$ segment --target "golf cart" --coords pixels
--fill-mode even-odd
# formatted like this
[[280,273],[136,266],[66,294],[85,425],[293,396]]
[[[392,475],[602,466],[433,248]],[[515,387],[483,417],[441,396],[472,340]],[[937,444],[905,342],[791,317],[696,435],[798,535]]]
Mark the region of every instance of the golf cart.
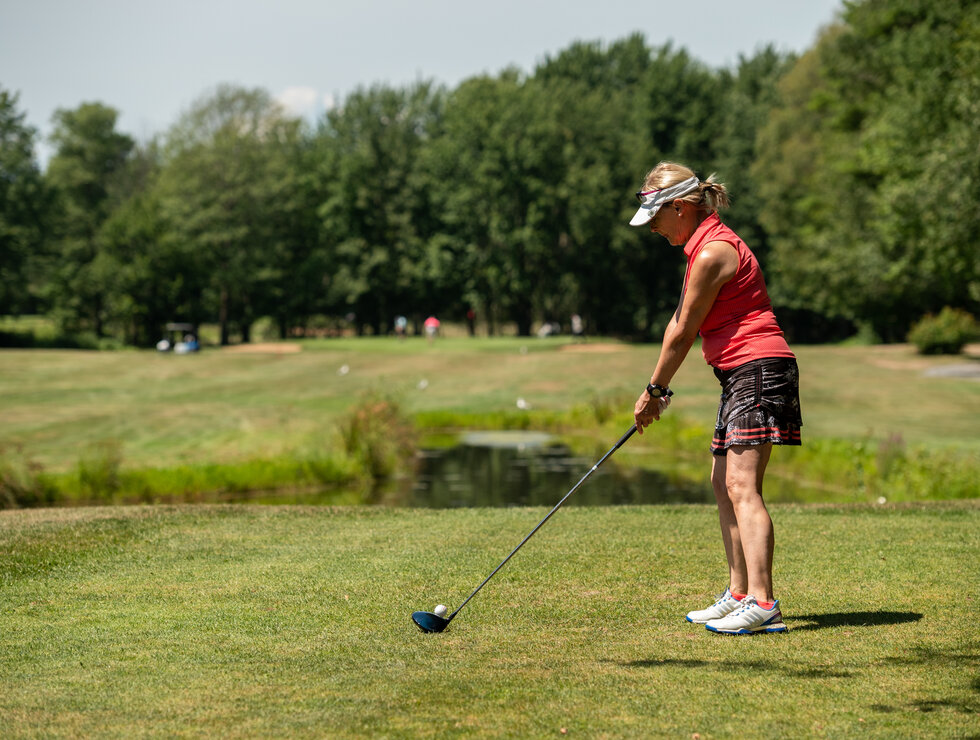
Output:
[[168,352],[172,350],[175,354],[185,354],[199,351],[200,346],[196,334],[196,325],[188,323],[173,322],[166,324],[165,337],[157,343],[156,349],[161,352]]

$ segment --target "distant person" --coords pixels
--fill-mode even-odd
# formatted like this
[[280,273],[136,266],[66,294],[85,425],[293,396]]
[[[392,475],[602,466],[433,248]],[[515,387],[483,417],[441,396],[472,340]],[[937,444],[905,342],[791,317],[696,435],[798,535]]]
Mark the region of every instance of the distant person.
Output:
[[546,338],[560,333],[560,325],[556,322],[544,322],[538,330],[537,335],[540,338]]
[[405,338],[407,329],[407,317],[400,315],[395,318],[395,332],[398,339],[402,340]]
[[474,337],[476,335],[475,324],[476,311],[471,307],[467,309],[466,317],[469,335],[470,337]]
[[581,317],[576,313],[571,316],[571,329],[573,337],[577,340],[582,338],[584,331],[584,326]]
[[758,262],[744,242],[720,220],[717,210],[728,205],[727,189],[710,175],[703,183],[692,170],[680,164],[661,162],[645,177],[642,190],[636,194],[641,206],[630,222],[634,227],[646,225],[674,246],[682,246],[687,265],[680,302],[665,331],[658,361],[648,386],[635,403],[634,416],[639,433],[661,416],[660,398],[668,399],[668,386],[700,333],[703,354],[722,386],[712,449],[713,457],[711,480],[716,499],[729,572],[729,585],[713,605],[687,614],[687,621],[704,625],[712,633],[739,634],[786,631],[772,585],[773,525],[762,496],[763,479],[773,445],[800,445],[802,420],[798,394],[798,365],[776,321]]
[[433,342],[439,331],[440,325],[440,321],[434,316],[429,316],[424,323],[425,332],[429,343]]

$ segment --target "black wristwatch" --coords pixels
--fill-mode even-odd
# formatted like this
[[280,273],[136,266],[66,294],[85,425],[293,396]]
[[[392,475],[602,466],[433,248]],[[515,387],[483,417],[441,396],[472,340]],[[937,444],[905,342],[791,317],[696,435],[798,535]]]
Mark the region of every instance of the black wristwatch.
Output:
[[648,384],[646,388],[647,393],[654,399],[659,399],[672,396],[673,392],[669,388],[656,384]]

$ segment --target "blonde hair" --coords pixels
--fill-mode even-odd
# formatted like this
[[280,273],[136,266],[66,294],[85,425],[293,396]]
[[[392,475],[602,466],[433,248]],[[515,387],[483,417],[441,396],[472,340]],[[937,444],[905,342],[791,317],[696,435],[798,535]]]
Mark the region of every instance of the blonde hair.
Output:
[[[686,195],[673,199],[690,203],[713,214],[720,208],[729,207],[728,193],[724,184],[717,182],[715,173],[712,173],[706,180],[700,183],[697,189]],[[681,164],[666,161],[662,161],[651,170],[644,178],[643,190],[664,189],[680,183],[696,175],[693,170]]]

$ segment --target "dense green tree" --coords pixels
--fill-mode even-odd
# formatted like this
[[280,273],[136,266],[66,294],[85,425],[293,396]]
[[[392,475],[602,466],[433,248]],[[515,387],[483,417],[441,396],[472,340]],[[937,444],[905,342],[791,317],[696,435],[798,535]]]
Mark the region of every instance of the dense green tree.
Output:
[[99,252],[98,233],[102,224],[125,195],[116,184],[134,144],[131,138],[116,131],[117,111],[100,103],[85,103],[73,110],[58,109],[53,116],[54,129],[50,139],[56,150],[48,165],[45,179],[55,193],[57,214],[51,234],[53,242],[50,281],[50,301],[60,322],[71,329],[88,328],[101,337],[104,333],[106,290],[103,271],[97,269],[96,260]]
[[220,325],[221,344],[228,344],[233,325],[239,329],[245,342],[250,340],[250,327],[256,318],[273,312],[266,297],[275,285],[282,293],[282,282],[288,279],[289,255],[282,254],[283,230],[292,226],[283,216],[292,212],[295,193],[291,159],[300,135],[300,122],[286,116],[266,92],[222,85],[193,104],[168,133],[163,167],[158,185],[161,209],[175,236],[190,248],[193,258],[184,267],[191,284],[203,284],[203,315],[187,317],[193,322],[215,317]]
[[626,298],[629,290],[635,299],[642,288],[628,267],[632,256],[641,246],[641,236],[626,226],[634,203],[635,176],[619,125],[628,112],[628,92],[609,93],[605,90],[589,88],[573,80],[554,80],[544,83],[534,80],[538,93],[550,101],[546,114],[552,117],[562,142],[560,160],[556,163],[549,196],[546,238],[552,254],[543,262],[548,274],[535,281],[547,289],[539,295],[540,318],[568,325],[570,315],[580,314],[589,332],[630,334],[634,328],[636,303]]
[[330,258],[330,251],[325,242],[318,212],[321,201],[318,173],[319,162],[316,149],[310,137],[297,130],[286,141],[280,142],[273,153],[275,161],[273,185],[278,199],[276,207],[270,211],[268,225],[270,243],[267,249],[268,264],[258,311],[273,318],[281,338],[287,337],[292,329],[301,328],[315,315],[332,312],[325,290],[333,267]]
[[826,32],[816,48],[805,53],[778,82],[779,104],[771,111],[767,122],[757,135],[757,156],[751,168],[751,175],[761,199],[759,219],[769,235],[773,248],[771,291],[776,302],[796,307],[812,307],[819,311],[835,313],[841,310],[827,284],[806,279],[815,254],[802,252],[799,246],[801,236],[815,240],[819,236],[809,228],[809,224],[829,217],[830,206],[815,195],[823,172],[821,138],[826,112],[811,104],[811,97],[825,85],[819,59],[827,47],[829,35],[840,32],[832,28]]
[[[634,152],[634,177],[631,190],[639,189],[645,174],[661,160],[683,162],[703,177],[717,170],[718,164],[718,142],[723,130],[725,96],[719,74],[693,58],[684,49],[676,50],[667,44],[652,50],[650,63],[641,81],[641,91],[635,103],[636,134],[632,138],[631,148]],[[637,308],[633,323],[640,335],[656,337],[661,334],[678,303],[678,275],[682,274],[684,262],[677,250],[658,237],[644,235],[642,245],[631,250],[625,272],[639,282],[639,291],[629,291]],[[640,237],[634,231],[633,239],[639,241]]]
[[721,77],[723,95],[720,114],[722,124],[716,143],[713,167],[730,191],[731,206],[725,213],[725,220],[751,248],[765,268],[768,254],[768,235],[758,218],[764,204],[760,192],[762,184],[756,181],[751,169],[762,153],[759,150],[759,134],[779,100],[778,84],[795,62],[795,57],[780,54],[770,45],[750,57],[740,56],[735,70],[722,70]]
[[32,291],[36,262],[42,247],[45,232],[49,197],[33,151],[37,132],[25,122],[25,114],[17,109],[18,95],[0,88],[0,315],[36,309]]
[[205,318],[198,299],[201,286],[192,282],[194,275],[188,268],[196,263],[196,257],[184,242],[171,231],[162,216],[157,193],[152,188],[136,193],[112,213],[100,231],[101,248],[94,269],[102,274],[107,290],[106,310],[107,320],[129,344],[152,346],[161,336],[166,323],[182,317]]
[[674,50],[669,43],[654,50],[652,61],[642,81],[642,96],[637,102],[640,112],[640,124],[651,154],[658,159],[671,159],[683,162],[698,172],[704,172],[715,166],[716,142],[723,129],[724,88],[719,74],[691,56],[685,49]]
[[516,71],[507,71],[495,78],[481,77],[465,81],[450,96],[446,106],[442,137],[430,150],[428,159],[436,202],[459,251],[459,277],[466,293],[493,327],[498,320],[514,320],[521,335],[529,334],[543,297],[553,294],[561,274],[553,259],[556,240],[554,211],[560,184],[563,136],[554,115],[549,115],[550,100]]
[[579,305],[589,327],[601,333],[653,336],[659,335],[676,306],[677,272],[683,267],[675,250],[660,239],[626,225],[636,206],[631,194],[638,189],[646,172],[663,159],[684,162],[704,176],[718,167],[719,140],[725,132],[723,122],[727,100],[720,75],[669,44],[651,50],[639,35],[635,35],[604,48],[596,44],[575,44],[538,68],[535,77],[553,87],[556,78],[585,89],[569,95],[559,117],[568,142],[564,149],[564,188],[574,200],[566,214],[574,259],[564,264],[566,279],[576,286]]
[[686,55],[667,46],[652,52],[637,35],[610,46],[580,42],[539,65],[531,79],[514,72],[466,81],[449,98],[443,139],[433,147],[442,166],[434,180],[442,195],[448,230],[462,242],[468,293],[481,303],[485,314],[515,320],[521,333],[528,333],[534,320],[566,321],[572,312],[583,314],[591,331],[646,335],[660,331],[676,304],[672,263],[662,243],[644,243],[645,235],[626,226],[634,204],[631,197],[646,170],[664,157],[684,160],[696,167],[711,159],[720,118],[718,76]]
[[353,92],[341,105],[327,113],[317,134],[319,188],[321,195],[319,213],[326,249],[328,302],[342,313],[354,312],[359,331],[368,325],[379,334],[400,314],[432,313],[453,302],[450,295],[439,296],[443,289],[451,293],[451,277],[441,269],[440,249],[428,240],[435,237],[429,192],[418,163],[424,146],[438,130],[444,93],[431,83],[419,83],[403,90],[381,85]]
[[581,84],[586,89],[613,94],[619,92],[634,95],[652,65],[651,51],[642,34],[636,33],[606,46],[598,42],[575,41],[567,48],[553,55],[546,55],[534,71],[534,78],[540,82],[549,83],[559,80]]
[[827,112],[810,101],[825,86],[820,59],[833,35],[840,32],[839,28],[828,28],[815,48],[802,55],[780,79],[778,85],[778,101],[756,138],[756,157],[749,170],[757,198],[757,217],[768,239],[765,269],[770,295],[779,312],[780,322],[792,337],[814,342],[846,336],[853,331],[853,325],[845,318],[852,315],[841,299],[846,293],[839,284],[845,271],[835,269],[828,242],[816,245],[827,237],[826,232],[812,228],[814,224],[830,217],[832,205],[818,196],[827,173],[823,163],[823,132]]
[[357,90],[324,116],[315,131],[287,116],[265,91],[223,86],[199,100],[169,130],[161,146],[140,147],[115,130],[116,111],[94,102],[55,115],[55,154],[42,178],[33,157],[34,133],[16,109],[16,96],[0,91],[0,312],[30,309],[42,295],[64,324],[150,344],[166,320],[219,321],[223,343],[237,329],[246,341],[255,318],[272,317],[282,335],[315,319],[355,314],[359,331],[385,332],[395,316],[461,318],[471,305],[493,330],[506,320],[528,335],[539,321],[567,323],[571,313],[581,314],[589,331],[656,338],[673,311],[683,261],[677,249],[628,224],[643,175],[661,159],[685,162],[703,176],[715,172],[728,185],[734,204],[724,217],[760,256],[776,306],[790,311],[793,335],[818,340],[830,317],[865,326],[886,339],[900,339],[919,315],[949,305],[980,313],[980,265],[974,244],[980,214],[980,110],[980,18],[969,0],[862,0],[847,3],[840,20],[798,59],[764,48],[729,69],[712,69],[671,45],[650,48],[638,33],[609,45],[580,41],[544,59],[529,75],[513,69],[466,80],[450,92],[426,82],[399,89],[381,85]]
[[551,296],[544,296],[544,319],[567,321],[572,312],[581,315],[589,332],[632,334],[638,321],[637,306],[645,307],[658,290],[645,279],[659,280],[659,272],[636,273],[635,256],[643,250],[643,236],[627,226],[634,204],[632,194],[645,167],[649,149],[643,142],[635,103],[641,92],[641,85],[651,66],[651,52],[640,35],[635,35],[606,47],[596,43],[578,43],[539,64],[533,79],[535,93],[553,102],[548,109],[562,140],[561,160],[554,173],[553,231],[555,280]]
[[53,116],[53,131],[50,138],[56,150],[48,165],[46,175],[59,192],[59,204],[66,209],[64,231],[69,234],[90,236],[94,234],[113,206],[118,204],[120,193],[113,189],[135,143],[130,137],[115,130],[119,112],[100,103],[85,103],[73,110],[58,109]]
[[[868,327],[885,340],[901,340],[915,318],[948,304],[977,311],[980,275],[973,243],[980,215],[975,205],[980,194],[980,135],[976,124],[977,102],[978,23],[975,3],[964,0],[867,0],[846,5],[841,26],[825,33],[814,50],[802,58],[783,84],[784,94],[789,93],[762,136],[772,148],[756,164],[755,174],[769,183],[763,219],[773,235],[774,259],[779,269],[783,293],[820,312],[839,314]],[[772,155],[776,149],[789,155],[788,162]]]

